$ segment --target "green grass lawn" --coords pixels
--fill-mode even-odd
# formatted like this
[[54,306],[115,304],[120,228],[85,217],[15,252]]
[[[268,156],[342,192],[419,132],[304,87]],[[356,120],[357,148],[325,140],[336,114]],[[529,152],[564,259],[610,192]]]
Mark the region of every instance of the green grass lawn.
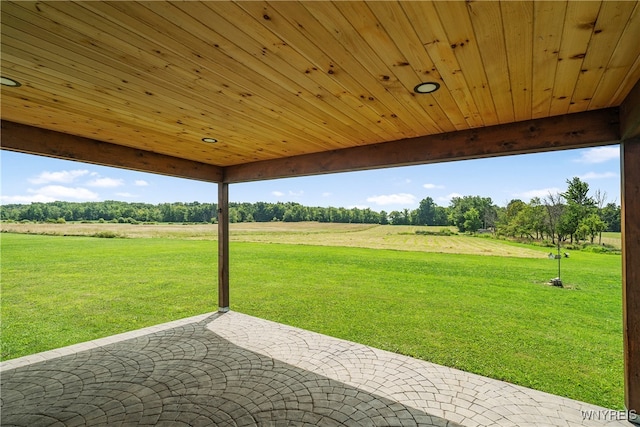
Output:
[[[621,260],[619,256],[574,252],[563,262],[563,280],[571,289],[552,288],[543,283],[557,274],[557,263],[546,259],[543,247],[539,259],[429,253],[322,246],[244,243],[231,243],[231,306],[233,310],[385,349],[580,400],[618,409],[623,407],[623,377],[621,291]],[[217,305],[216,241],[200,240],[154,239],[110,239],[2,234],[2,358],[7,359],[214,310]]]

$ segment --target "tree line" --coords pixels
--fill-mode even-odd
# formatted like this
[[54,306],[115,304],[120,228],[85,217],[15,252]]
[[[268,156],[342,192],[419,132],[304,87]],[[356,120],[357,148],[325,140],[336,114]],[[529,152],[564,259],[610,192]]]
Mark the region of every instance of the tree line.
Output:
[[[567,181],[567,191],[541,198],[532,198],[528,204],[518,199],[511,200],[506,207],[496,206],[490,198],[478,196],[454,197],[446,207],[437,205],[431,196],[421,200],[418,208],[378,212],[370,209],[334,207],[309,207],[293,202],[229,203],[229,222],[267,222],[276,221],[291,222],[312,221],[332,223],[355,223],[405,225],[456,226],[460,232],[474,232],[486,230],[508,237],[534,239],[547,239],[555,241],[595,239],[602,231],[620,231],[620,207],[612,202],[606,204],[606,195],[598,190],[591,197],[588,184],[576,178]],[[0,219],[14,221],[60,222],[73,221],[88,221],[130,223],[164,222],[169,223],[207,223],[218,222],[217,203],[168,203],[154,204],[114,201],[92,202],[70,202],[58,201],[47,203],[15,204],[4,205],[0,211]]]
[[[184,202],[154,204],[114,201],[92,202],[74,202],[58,201],[46,203],[16,204],[3,205],[0,211],[0,219],[7,221],[61,222],[74,221],[88,221],[126,223],[146,223],[153,222],[176,223],[216,223],[218,218],[217,203]],[[293,202],[268,203],[264,202],[250,203],[238,203],[230,202],[229,207],[229,222],[268,222],[273,221],[294,222],[309,221],[347,223],[389,224],[387,212],[377,212],[370,209],[323,207],[309,207]]]

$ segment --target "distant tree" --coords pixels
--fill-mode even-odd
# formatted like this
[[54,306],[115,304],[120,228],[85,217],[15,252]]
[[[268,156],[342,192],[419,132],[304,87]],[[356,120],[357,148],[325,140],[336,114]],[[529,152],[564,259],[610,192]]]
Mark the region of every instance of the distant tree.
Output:
[[560,195],[566,200],[567,204],[562,221],[563,229],[570,236],[572,243],[574,238],[578,239],[577,231],[581,221],[590,214],[595,207],[595,203],[593,199],[588,196],[589,188],[588,183],[582,181],[577,177],[567,180],[568,187],[566,191]]
[[388,218],[391,225],[411,225],[411,213],[408,209],[404,209],[401,211],[393,211],[388,214]]
[[448,212],[450,223],[458,227],[459,231],[462,232],[466,231],[464,225],[465,219],[463,214],[472,208],[475,208],[478,212],[480,216],[481,226],[486,228],[489,223],[495,222],[495,218],[497,215],[495,213],[496,209],[492,202],[491,198],[485,198],[478,196],[466,196],[462,197],[454,197],[451,201]]
[[582,238],[590,237],[590,242],[593,243],[596,236],[606,229],[606,224],[600,217],[597,213],[592,213],[581,221],[578,228],[583,234]]
[[474,233],[475,232],[482,227],[482,222],[480,218],[480,215],[477,209],[472,207],[464,213],[464,219],[465,217],[464,226],[465,231]]
[[448,212],[448,208],[439,206],[436,206],[436,210],[435,214],[434,225],[439,226],[445,226],[450,225]]
[[498,231],[502,234],[511,237],[516,237],[520,232],[517,225],[516,220],[520,212],[525,209],[526,205],[521,199],[512,199],[507,205],[498,222]]
[[389,220],[388,215],[386,211],[382,210],[379,214],[380,219],[379,222],[381,225],[385,225],[389,224]]
[[436,225],[436,214],[437,206],[431,197],[421,200],[415,216],[416,220],[416,225],[427,225],[431,226]]
[[544,207],[540,198],[535,197],[530,200],[529,206],[530,214],[531,227],[535,235],[535,239],[543,239],[546,229],[545,216],[545,211]]
[[602,220],[608,225],[605,231],[614,232],[621,232],[621,207],[613,203],[608,203],[602,210]]

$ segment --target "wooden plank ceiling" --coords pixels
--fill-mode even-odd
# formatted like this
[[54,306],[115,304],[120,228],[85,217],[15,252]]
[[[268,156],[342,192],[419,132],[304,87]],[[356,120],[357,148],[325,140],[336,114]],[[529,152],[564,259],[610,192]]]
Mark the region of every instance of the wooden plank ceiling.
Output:
[[[17,80],[21,87],[2,86],[2,120],[225,168],[303,155],[558,116],[620,106],[640,77],[640,4],[636,1],[564,1],[330,2],[47,2],[1,1],[1,76]],[[416,94],[413,87],[428,80],[442,85],[434,94]],[[215,138],[218,143],[204,143],[202,138]]]

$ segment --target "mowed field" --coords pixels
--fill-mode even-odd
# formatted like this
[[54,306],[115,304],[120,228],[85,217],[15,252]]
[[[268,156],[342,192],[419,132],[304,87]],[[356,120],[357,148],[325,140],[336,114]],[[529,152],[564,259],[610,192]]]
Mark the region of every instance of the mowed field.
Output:
[[[289,223],[277,222],[268,223],[239,223],[230,225],[230,240],[234,242],[254,242],[353,247],[410,251],[467,254],[532,258],[541,257],[540,251],[549,250],[476,236],[457,235],[447,236],[418,235],[416,231],[438,232],[444,228],[448,228],[453,231],[455,227],[396,226],[388,225],[350,224],[337,224],[310,222]],[[217,226],[213,224],[182,225],[174,224],[163,224],[141,225],[104,223],[87,224],[77,223],[57,224],[35,223],[2,223],[2,231],[7,232],[71,236],[92,236],[106,233],[125,238],[164,238],[217,240]],[[604,233],[603,242],[620,248],[620,233]]]
[[[477,237],[415,235],[415,227],[301,223],[232,224],[231,265],[231,308],[236,311],[346,339],[611,408],[623,408],[621,256],[576,252],[561,262],[565,290],[548,286],[546,282],[557,275],[557,263],[546,258],[549,249]],[[35,235],[2,233],[2,356],[3,360],[215,310],[217,306],[215,225],[38,224],[3,224],[3,231],[19,225]],[[127,238],[96,238],[86,237],[107,231]]]

